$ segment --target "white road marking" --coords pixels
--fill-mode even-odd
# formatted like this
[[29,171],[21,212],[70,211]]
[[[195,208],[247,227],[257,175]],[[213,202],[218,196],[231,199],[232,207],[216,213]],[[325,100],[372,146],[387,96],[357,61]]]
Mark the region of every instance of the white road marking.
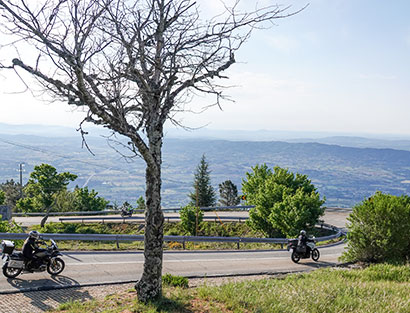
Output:
[[[261,258],[245,258],[223,259],[184,259],[164,260],[164,263],[182,263],[203,262],[229,262],[227,261],[234,262],[253,262],[262,261],[281,260],[288,259],[288,257],[265,257]],[[75,266],[103,265],[126,264],[142,264],[145,262],[142,260],[140,261],[133,261],[103,262],[83,263],[85,262],[66,263],[66,265]],[[327,254],[326,257],[336,256],[340,256],[340,254]]]

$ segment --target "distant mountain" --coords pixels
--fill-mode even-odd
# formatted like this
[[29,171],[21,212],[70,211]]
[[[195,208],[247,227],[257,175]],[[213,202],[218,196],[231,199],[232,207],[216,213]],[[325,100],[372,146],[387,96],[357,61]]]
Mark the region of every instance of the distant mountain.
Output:
[[[397,195],[410,192],[410,151],[369,148],[357,148],[317,143],[292,143],[276,141],[238,141],[195,139],[177,139],[166,137],[163,150],[163,205],[167,207],[175,207],[188,204],[188,193],[192,191],[193,173],[204,152],[212,170],[211,177],[215,189],[224,180],[230,179],[240,188],[246,172],[257,164],[267,163],[271,167],[277,165],[288,168],[293,171],[308,175],[322,195],[326,197],[326,205],[348,207],[358,203],[378,190]],[[18,164],[25,162],[24,183],[36,164],[48,163],[56,167],[58,171],[69,171],[78,175],[75,185],[92,187],[110,201],[120,203],[126,201],[134,203],[140,195],[144,195],[145,181],[145,164],[140,158],[126,159],[113,150],[112,145],[124,155],[131,155],[128,151],[113,142],[109,143],[103,137],[89,137],[88,144],[94,155],[82,147],[81,137],[49,137],[1,134],[0,139],[0,183],[10,179],[19,180]]]
[[[164,129],[165,138],[203,140],[255,141],[274,141],[297,142],[303,143],[310,142],[356,147],[390,148],[407,150],[410,140],[410,136],[398,135],[384,135],[386,134],[372,135],[368,134],[364,135],[348,133],[340,133],[305,131],[285,131],[263,130],[218,130],[206,128],[201,128],[190,131],[182,128],[169,127]],[[16,125],[0,123],[0,134],[17,135],[31,135],[47,137],[66,137],[79,136],[75,127],[70,127],[43,125],[32,125],[28,124]],[[85,124],[85,130],[89,132],[89,136],[96,137],[109,135],[110,131],[104,128],[95,126],[91,124]]]
[[338,145],[347,147],[370,148],[374,148],[403,150],[410,151],[410,139],[387,139],[367,138],[363,137],[343,136],[331,136],[333,137],[316,138],[312,138],[290,139],[285,141],[296,143],[320,143],[325,144]]

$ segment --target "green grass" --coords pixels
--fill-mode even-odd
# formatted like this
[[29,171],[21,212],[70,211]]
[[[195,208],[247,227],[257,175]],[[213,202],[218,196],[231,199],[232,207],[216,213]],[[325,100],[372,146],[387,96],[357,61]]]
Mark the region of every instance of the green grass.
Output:
[[410,266],[375,265],[363,270],[327,269],[323,269],[307,274],[300,274],[290,275],[283,279],[275,279],[224,285],[220,287],[201,287],[198,292],[201,298],[210,301],[214,301],[225,304],[227,308],[234,312],[307,312],[311,313],[328,312],[353,312],[357,313],[364,312],[382,313],[389,312],[410,312],[410,299],[409,295],[410,285]]
[[188,284],[189,282],[187,278],[182,276],[176,276],[168,273],[162,276],[162,281],[164,285],[172,286],[175,287],[179,287],[188,288]]
[[175,288],[164,285],[163,298],[156,302],[144,305],[137,301],[135,291],[129,291],[121,294],[111,295],[102,301],[94,300],[82,303],[73,301],[61,305],[58,311],[63,312],[227,312],[269,312],[276,313],[297,312],[303,313],[342,312],[363,313],[410,312],[410,265],[396,265],[380,264],[371,266],[365,269],[320,269],[310,273],[289,275],[283,278],[277,278],[226,284],[221,286],[215,287],[205,285],[195,289]]

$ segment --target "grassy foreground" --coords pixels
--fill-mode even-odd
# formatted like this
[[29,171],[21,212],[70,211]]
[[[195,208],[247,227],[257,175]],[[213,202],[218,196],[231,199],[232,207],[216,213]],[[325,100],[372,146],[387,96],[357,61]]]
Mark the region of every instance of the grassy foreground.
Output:
[[278,278],[227,284],[220,286],[205,286],[189,289],[169,287],[164,286],[164,297],[157,302],[144,305],[137,301],[135,291],[130,290],[126,293],[107,296],[104,301],[94,301],[82,303],[72,302],[61,305],[57,312],[224,312],[304,312],[308,313],[331,312],[379,313],[394,312],[410,312],[410,266],[380,264],[371,266],[365,269],[320,269],[310,273],[289,275],[283,278]]

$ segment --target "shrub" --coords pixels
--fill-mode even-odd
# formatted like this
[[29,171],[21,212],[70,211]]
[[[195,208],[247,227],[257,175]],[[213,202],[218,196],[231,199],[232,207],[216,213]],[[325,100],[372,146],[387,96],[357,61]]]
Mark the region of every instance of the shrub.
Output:
[[14,221],[10,222],[1,220],[1,216],[2,217],[0,214],[0,232],[5,233],[9,232],[10,233],[22,233],[23,231],[21,227]]
[[404,261],[410,259],[410,243],[409,239],[410,221],[410,198],[407,196],[394,196],[377,192],[375,195],[355,206],[348,219],[350,223],[348,227],[349,231],[348,236],[348,250],[343,254],[342,258],[347,261],[383,262],[384,261]]
[[185,277],[179,276],[175,276],[168,273],[162,276],[162,280],[163,284],[170,286],[188,288],[188,279]]
[[196,227],[199,226],[203,219],[203,213],[199,208],[191,206],[188,205],[180,210],[180,214],[181,224],[183,228],[187,233],[191,235],[195,235],[196,233]]
[[1,189],[0,191],[0,205],[4,204],[5,200],[5,194]]
[[273,172],[265,164],[260,166],[258,165],[251,169],[254,171],[246,174],[246,180],[243,180],[242,187],[242,191],[247,200],[247,204],[256,206],[249,211],[249,218],[248,223],[254,230],[263,232],[266,237],[281,237],[283,236],[292,237],[298,234],[301,229],[313,229],[319,218],[324,212],[324,208],[321,207],[324,203],[316,189],[306,175],[295,174],[286,169],[275,166]]

